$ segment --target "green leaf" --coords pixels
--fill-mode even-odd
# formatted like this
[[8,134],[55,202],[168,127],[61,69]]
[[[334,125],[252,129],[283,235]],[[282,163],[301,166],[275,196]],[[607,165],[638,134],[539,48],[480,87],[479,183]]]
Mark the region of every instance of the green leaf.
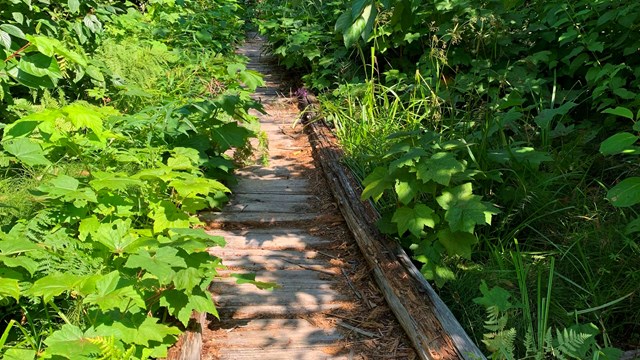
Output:
[[221,236],[216,236],[208,234],[204,229],[182,228],[177,228],[175,229],[170,229],[169,233],[172,239],[188,239],[203,240],[209,243],[212,243],[218,246],[222,247],[226,245],[225,239]]
[[113,254],[131,253],[136,251],[138,247],[134,245],[139,238],[130,232],[131,224],[131,219],[124,220],[118,219],[110,223],[100,224],[97,230],[91,234],[93,240],[105,245]]
[[161,284],[168,284],[171,280],[175,272],[172,268],[187,268],[187,265],[182,257],[177,256],[178,250],[171,247],[164,247],[158,249],[152,256],[148,251],[141,250],[136,254],[130,256],[125,264],[125,268],[140,268],[157,277]]
[[4,353],[3,358],[5,360],[27,360],[36,358],[36,354],[37,354],[35,350],[28,349],[24,349],[10,348]]
[[143,184],[142,181],[129,177],[126,173],[111,173],[99,171],[94,171],[92,175],[94,179],[90,181],[91,187],[97,191],[106,188],[112,190],[117,190],[124,191],[131,187],[136,186],[140,186]]
[[343,33],[350,27],[353,22],[351,9],[348,9],[339,16],[336,22],[334,27],[335,31],[341,34]]
[[16,301],[19,300],[20,294],[19,281],[15,279],[0,278],[0,300],[9,297],[13,297]]
[[448,186],[452,176],[465,170],[465,166],[455,158],[454,154],[446,152],[440,152],[432,155],[432,157],[428,159],[424,158],[417,164],[417,178],[421,180],[425,183],[431,180],[443,185]]
[[177,290],[185,290],[186,294],[190,294],[195,287],[201,283],[202,279],[202,272],[198,269],[190,267],[189,268],[177,271],[175,275],[173,281]]
[[0,24],[0,29],[9,34],[13,36],[21,39],[25,39],[25,35],[23,31],[17,27],[13,25],[9,24],[2,24],[1,26]]
[[236,282],[238,284],[244,284],[246,283],[255,285],[258,288],[264,290],[270,290],[279,287],[276,282],[261,282],[255,280],[257,274],[253,273],[247,273],[243,274],[231,274],[231,276],[237,279]]
[[[85,296],[84,303],[97,305],[103,312],[112,309],[119,309],[124,312],[125,308],[134,313],[140,309],[145,309],[146,307],[144,299],[141,296],[131,285],[127,286],[122,285],[123,282],[117,270],[101,277],[96,283],[96,292]],[[134,305],[138,307],[137,310]]]
[[485,280],[482,280],[479,288],[483,296],[475,298],[472,301],[487,308],[495,306],[501,311],[506,311],[512,308],[513,305],[508,301],[511,295],[508,291],[498,286],[494,287],[490,290]]
[[171,346],[175,341],[175,336],[180,334],[181,332],[178,328],[159,323],[159,319],[155,317],[151,317],[142,312],[134,314],[128,314],[125,316],[114,312],[115,316],[108,317],[100,319],[101,324],[97,325],[93,333],[99,336],[115,336],[127,344],[137,344],[145,347],[149,347],[151,342],[156,342],[164,345],[168,337],[169,343],[166,344]]
[[79,11],[80,4],[79,0],[68,0],[68,6],[71,12],[74,13],[78,13]]
[[383,167],[378,167],[362,181],[365,187],[361,195],[361,200],[365,200],[370,198],[377,202],[382,196],[385,190],[391,188],[394,184],[394,179],[390,176],[388,174],[387,168]]
[[607,197],[615,207],[629,207],[634,205],[640,203],[640,177],[631,177],[623,180],[615,186],[608,191]]
[[95,192],[89,188],[84,187],[82,188],[79,187],[80,184],[78,180],[67,175],[60,175],[37,188],[48,195],[49,198],[58,199],[68,202],[72,202],[77,207],[85,207],[89,202],[93,203],[97,203],[97,200]]
[[252,132],[244,127],[240,126],[236,123],[229,123],[223,125],[219,127],[214,128],[212,132],[212,139],[220,148],[222,152],[234,147],[240,147],[244,145],[249,136],[251,136]]
[[346,47],[350,47],[357,42],[362,35],[366,26],[366,21],[362,17],[358,17],[354,22],[343,34],[344,43]]
[[418,187],[415,181],[401,181],[400,179],[396,179],[395,190],[399,200],[402,204],[407,205],[412,201],[418,190]]
[[35,53],[21,58],[18,67],[20,70],[36,77],[40,77],[47,76],[54,81],[62,78],[62,74],[56,59],[52,56],[47,56],[39,53]]
[[472,183],[466,183],[456,187],[444,189],[443,194],[436,199],[441,207],[446,210],[444,218],[448,221],[451,231],[456,232],[460,231],[464,232],[473,233],[476,224],[491,224],[492,215],[497,213],[493,208],[481,201],[481,197],[472,194]]
[[615,134],[607,139],[601,143],[599,151],[604,155],[611,155],[623,153],[628,150],[630,150],[630,146],[634,144],[639,138],[639,137],[627,132],[621,132]]
[[10,256],[0,255],[0,263],[2,263],[7,267],[12,268],[21,267],[28,271],[32,276],[36,272],[39,267],[38,262],[28,257],[24,256],[20,256],[14,257]]
[[191,224],[197,222],[197,219],[191,219],[191,217],[183,211],[177,208],[173,202],[165,200],[157,204],[149,205],[152,209],[148,216],[154,220],[153,229],[154,233],[160,233],[167,229],[178,228],[189,228]]
[[2,145],[6,151],[28,166],[45,165],[49,165],[52,163],[44,156],[44,152],[41,146],[37,143],[27,138],[15,138],[4,141]]
[[29,294],[36,296],[42,296],[44,301],[47,302],[51,301],[56,296],[58,296],[67,291],[80,291],[85,285],[89,281],[95,280],[93,275],[76,275],[65,273],[59,274],[50,274],[36,281],[28,291]]
[[173,187],[182,198],[192,197],[197,194],[206,195],[216,191],[230,192],[230,190],[220,182],[214,180],[203,178],[195,178],[191,179],[185,180],[180,179],[174,180],[169,183],[169,186]]
[[617,116],[626,118],[634,121],[634,117],[632,111],[627,108],[623,107],[615,107],[617,108],[610,109],[606,109],[601,113],[611,114]]
[[262,76],[259,72],[252,70],[243,70],[239,75],[241,80],[250,91],[255,91],[257,87],[265,85]]
[[100,354],[101,352],[99,346],[90,342],[88,337],[86,337],[80,328],[74,325],[66,324],[45,339],[44,342],[47,346],[45,353],[45,358],[57,355],[63,358],[72,359],[83,359],[87,358],[92,354]]
[[421,237],[423,230],[425,226],[433,228],[438,224],[440,220],[437,214],[435,214],[434,210],[423,204],[418,204],[413,208],[406,206],[397,208],[392,218],[392,222],[397,224],[399,234],[403,235],[407,230],[417,237]]
[[1,45],[6,49],[10,49],[12,41],[10,35],[7,33],[1,30],[0,31],[0,45]]
[[472,248],[478,241],[477,237],[473,234],[466,232],[453,232],[448,229],[444,229],[438,232],[438,240],[445,248],[448,254],[452,256],[457,255],[467,259],[471,259]]
[[86,128],[91,129],[96,135],[101,136],[103,132],[103,121],[96,107],[80,103],[74,103],[61,109],[71,122],[78,130]]

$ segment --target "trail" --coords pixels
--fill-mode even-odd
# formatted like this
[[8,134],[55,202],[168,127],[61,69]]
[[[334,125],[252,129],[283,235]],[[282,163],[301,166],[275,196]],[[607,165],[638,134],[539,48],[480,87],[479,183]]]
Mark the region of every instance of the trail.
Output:
[[[315,167],[307,137],[299,126],[293,127],[299,113],[294,100],[277,92],[285,76],[262,51],[262,39],[250,38],[238,51],[251,59],[248,67],[265,74],[266,86],[258,90],[255,96],[261,100],[268,115],[259,115],[261,126],[268,139],[268,164],[249,166],[238,171],[239,181],[233,188],[233,200],[219,213],[204,214],[205,218],[214,229],[210,233],[224,236],[228,246],[211,250],[212,254],[221,258],[229,269],[221,272],[222,278],[214,281],[211,291],[220,313],[220,320],[210,319],[208,328],[203,331],[203,359],[298,359],[302,360],[325,359],[413,358],[413,352],[406,343],[401,331],[369,276],[365,262],[360,260],[339,211],[333,202],[321,172]],[[277,283],[279,288],[272,290],[261,290],[250,284],[237,285],[233,273],[257,273],[256,280]]]

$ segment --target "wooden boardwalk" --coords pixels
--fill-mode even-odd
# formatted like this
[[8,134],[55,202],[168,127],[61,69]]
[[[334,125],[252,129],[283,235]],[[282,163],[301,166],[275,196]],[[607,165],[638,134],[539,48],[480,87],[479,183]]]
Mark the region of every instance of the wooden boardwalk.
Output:
[[[202,359],[297,359],[301,360],[326,359],[360,359],[352,350],[346,350],[344,326],[338,326],[339,321],[326,321],[327,315],[357,306],[355,293],[345,286],[346,273],[338,254],[329,247],[333,239],[326,236],[313,235],[310,229],[322,230],[323,225],[343,221],[336,207],[328,208],[318,200],[317,191],[323,180],[309,175],[314,168],[306,135],[300,131],[292,132],[291,127],[299,113],[291,100],[278,95],[279,72],[271,70],[268,59],[262,56],[260,39],[250,39],[239,51],[252,59],[248,67],[266,74],[267,85],[256,92],[270,115],[260,115],[260,121],[269,141],[268,165],[247,167],[239,171],[239,183],[232,188],[233,198],[221,213],[203,214],[204,218],[219,228],[209,233],[225,236],[227,247],[211,249],[212,254],[221,258],[229,270],[222,271],[223,278],[215,280],[210,290],[221,314],[220,321],[213,319],[203,333],[204,352]],[[250,284],[237,285],[229,274],[255,272],[259,281],[276,282],[279,287],[273,290],[261,290]]]

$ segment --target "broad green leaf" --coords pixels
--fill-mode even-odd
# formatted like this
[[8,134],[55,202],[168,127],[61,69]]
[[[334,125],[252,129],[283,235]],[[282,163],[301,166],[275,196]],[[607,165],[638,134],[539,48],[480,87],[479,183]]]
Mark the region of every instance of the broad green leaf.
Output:
[[127,174],[123,173],[111,173],[99,171],[94,171],[92,175],[94,179],[90,181],[91,187],[97,191],[106,188],[112,190],[118,190],[122,191],[126,190],[130,187],[136,186],[140,186],[143,184],[140,180],[131,178]]
[[68,0],[68,4],[69,10],[73,13],[78,13],[79,11],[80,4],[79,0]]
[[629,207],[634,205],[640,203],[640,177],[631,177],[623,180],[608,191],[607,197],[615,207]]
[[334,27],[335,31],[341,34],[345,32],[351,25],[353,23],[351,9],[348,9],[339,16],[336,22]]
[[42,296],[44,301],[47,302],[51,301],[56,296],[58,296],[67,291],[77,291],[84,287],[86,282],[94,280],[92,275],[76,275],[65,273],[63,274],[51,274],[37,280],[28,291],[29,294],[36,296]]
[[228,123],[216,128],[212,129],[212,140],[219,146],[222,151],[225,151],[231,148],[243,146],[248,138],[252,135],[251,131],[235,123]]
[[237,279],[236,282],[238,284],[244,284],[246,283],[255,285],[258,289],[269,290],[280,287],[277,283],[273,282],[261,282],[255,280],[257,274],[253,273],[246,273],[244,274],[231,274],[231,276]]
[[25,39],[25,35],[23,31],[19,28],[13,25],[9,24],[2,24],[1,26],[0,24],[0,29],[9,34],[13,36],[21,39]]
[[52,164],[44,155],[44,152],[41,146],[37,143],[28,138],[14,138],[2,142],[5,151],[6,151],[28,166],[45,165]]
[[567,102],[562,105],[556,108],[542,110],[539,114],[534,120],[539,127],[543,129],[549,129],[552,121],[556,116],[563,116],[567,114],[572,109],[578,105],[573,102]]
[[442,195],[435,199],[441,207],[446,210],[444,217],[447,221],[452,232],[462,232],[473,233],[476,224],[491,224],[492,215],[497,213],[493,208],[481,201],[481,197],[472,194],[472,183],[466,183],[456,187],[444,189]]
[[101,136],[103,132],[103,122],[96,107],[86,104],[78,103],[74,103],[61,109],[71,122],[78,130],[86,128],[91,129],[96,135]]
[[154,233],[160,233],[167,229],[178,228],[189,228],[192,223],[196,223],[198,219],[193,219],[183,211],[177,208],[173,202],[165,200],[157,204],[153,204],[150,206],[152,209],[148,216],[154,221],[153,228]]
[[418,204],[413,208],[406,206],[397,208],[392,218],[392,222],[397,223],[398,232],[400,235],[404,234],[407,230],[417,237],[421,237],[424,227],[434,228],[440,221],[439,216],[435,214],[434,210],[423,204]]
[[633,145],[639,138],[639,137],[627,132],[621,132],[617,133],[603,141],[600,146],[600,152],[604,155],[611,155],[623,153],[627,150],[629,150],[631,145]]
[[12,41],[11,38],[11,36],[7,33],[1,30],[0,31],[0,45],[1,45],[6,49],[10,49]]
[[7,267],[12,268],[21,267],[28,271],[32,276],[36,272],[39,267],[38,262],[26,256],[10,256],[0,255],[0,263],[4,264]]
[[256,71],[252,70],[247,70],[240,72],[240,79],[250,91],[255,91],[257,87],[263,86],[264,82],[261,74]]
[[454,154],[447,152],[440,152],[432,155],[432,158],[424,158],[418,163],[416,177],[426,183],[431,180],[443,185],[448,186],[452,176],[465,170],[465,165],[456,159]]
[[415,181],[403,181],[396,179],[395,187],[395,191],[398,197],[398,199],[402,204],[407,205],[412,201],[418,190],[418,187]]
[[634,121],[634,117],[632,111],[627,108],[623,107],[615,107],[617,108],[610,109],[606,109],[601,113],[611,114],[617,116],[626,118]]
[[170,247],[164,247],[158,249],[153,255],[146,251],[142,250],[136,254],[130,256],[125,264],[125,267],[130,268],[140,268],[157,277],[162,284],[168,284],[175,273],[174,268],[187,268],[187,265],[182,257],[177,256],[178,250]]
[[72,359],[88,359],[91,354],[100,354],[101,351],[99,346],[90,342],[88,337],[86,337],[81,329],[75,325],[65,324],[59,329],[44,340],[44,342],[47,346],[44,357],[54,357],[57,355],[63,358]]
[[489,289],[487,284],[485,280],[481,280],[480,290],[482,294],[482,297],[478,297],[473,299],[473,303],[474,302],[487,308],[495,306],[501,311],[506,311],[512,308],[513,305],[508,301],[511,295],[508,291],[498,286]]
[[118,271],[114,271],[101,277],[96,283],[96,292],[88,295],[84,299],[85,304],[92,304],[97,305],[103,312],[112,309],[119,309],[124,312],[126,308],[133,312],[137,311],[134,305],[141,309],[145,309],[146,307],[144,299],[141,296],[131,285],[125,286],[120,283],[123,283]]
[[366,25],[365,21],[362,17],[358,17],[354,22],[343,34],[344,43],[346,47],[350,47],[357,42],[362,35],[365,29]]
[[46,36],[34,35],[25,35],[26,39],[33,45],[37,48],[39,52],[49,57],[53,57],[55,54],[55,48],[60,46],[60,42],[57,40]]
[[174,282],[176,290],[185,290],[185,293],[190,294],[193,289],[201,283],[202,272],[198,269],[191,267],[185,269],[177,271],[173,279],[173,284]]
[[97,67],[93,65],[89,65],[86,69],[86,74],[93,79],[98,81],[100,82],[104,82],[105,80],[104,76],[101,70]]
[[9,348],[11,349],[7,349],[3,356],[3,360],[30,360],[36,358],[36,354],[37,354],[35,350],[27,349]]
[[93,203],[97,202],[96,194],[88,187],[79,188],[80,182],[76,179],[67,175],[60,175],[37,188],[48,195],[49,198],[60,199],[64,201],[71,202],[77,207],[85,207],[89,202]]
[[467,259],[471,259],[472,248],[478,241],[477,237],[473,234],[466,232],[452,232],[448,229],[443,229],[438,232],[438,240],[445,248],[448,254],[452,256],[457,255]]
[[131,224],[131,219],[124,220],[118,219],[111,223],[100,224],[97,230],[91,234],[93,240],[99,242],[109,249],[113,253],[117,254],[126,253],[130,253],[136,251],[138,247],[134,245],[138,239],[137,236],[130,232]]
[[35,53],[21,58],[18,67],[20,70],[36,77],[48,76],[52,80],[62,79],[62,75],[56,59],[52,56],[47,56],[39,53]]
[[180,196],[184,198],[191,197],[198,194],[207,195],[216,191],[231,192],[228,188],[219,182],[214,180],[203,178],[195,178],[187,180],[178,179],[170,182],[169,186],[173,187]]
[[210,242],[222,247],[226,245],[225,239],[221,236],[217,236],[208,234],[204,229],[182,228],[177,228],[175,229],[170,229],[169,233],[172,239],[184,238],[189,239],[203,240],[209,242]]
[[362,181],[365,187],[361,195],[361,200],[365,200],[370,198],[377,202],[382,196],[385,190],[392,188],[394,184],[394,179],[390,176],[388,174],[387,168],[383,167],[378,167]]
[[183,325],[187,325],[193,311],[197,311],[211,314],[218,317],[218,313],[214,303],[209,294],[197,288],[196,287],[192,295],[187,296],[183,291],[171,290],[165,291],[160,299],[160,305],[166,307],[172,315],[176,317]]
[[14,298],[16,301],[19,300],[20,294],[19,282],[15,279],[0,278],[0,300],[9,297]]
[[[175,337],[182,332],[176,327],[159,323],[159,318],[147,316],[145,313],[140,312],[135,314],[130,314],[117,316],[115,322],[112,316],[97,320],[100,322],[91,333],[100,336],[115,336],[127,344],[137,344],[149,347],[151,342],[163,344],[168,336],[169,346],[175,342]],[[152,345],[157,346],[157,344]]]

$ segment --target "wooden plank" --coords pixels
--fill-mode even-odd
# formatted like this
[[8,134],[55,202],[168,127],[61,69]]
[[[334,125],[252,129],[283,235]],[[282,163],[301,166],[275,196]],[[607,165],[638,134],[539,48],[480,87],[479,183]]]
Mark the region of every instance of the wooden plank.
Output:
[[253,201],[272,202],[288,202],[307,203],[313,200],[318,198],[315,195],[301,194],[252,194],[254,193],[248,194],[245,193],[241,194],[236,194],[232,195],[232,202],[249,202]]
[[241,178],[237,184],[231,187],[232,193],[268,193],[289,194],[287,193],[296,194],[310,194],[308,181],[305,179],[267,180],[259,179],[247,179]]
[[323,273],[337,273],[338,269],[327,268],[326,263],[326,259],[317,259],[318,253],[313,251],[308,251],[301,253],[296,251],[251,249],[230,249],[212,248],[209,253],[222,259],[224,265],[230,268],[241,269],[248,271],[273,270],[291,269],[295,270],[304,269],[311,269]]
[[[253,319],[253,320],[242,322],[235,321],[238,326],[232,327],[225,332],[234,340],[225,343],[225,349],[222,349],[222,353],[240,348],[252,348],[291,349],[303,347],[308,348],[314,345],[321,345],[332,344],[344,337],[335,328],[325,329],[311,325],[307,320],[301,319]],[[217,324],[214,322],[211,326],[215,328]],[[224,324],[226,328],[235,322],[229,324]]]
[[249,319],[267,317],[292,317],[324,312],[329,312],[348,309],[353,306],[352,302],[348,299],[338,299],[327,297],[323,301],[312,303],[305,299],[307,295],[303,294],[299,296],[303,299],[297,302],[288,303],[268,304],[253,303],[249,305],[245,304],[224,304],[218,309],[222,317],[236,319]]
[[249,200],[242,200],[234,199],[223,208],[223,211],[228,213],[251,212],[274,213],[314,213],[314,210],[309,203],[303,202],[298,202],[284,201],[285,197],[281,197],[284,198],[277,202],[271,201]]
[[264,212],[232,213],[210,212],[204,212],[199,214],[199,217],[204,221],[208,223],[225,223],[248,224],[253,224],[272,225],[284,223],[292,223],[310,221],[322,221],[318,214],[314,213],[270,213]]
[[348,224],[364,256],[372,270],[373,276],[392,310],[413,344],[417,354],[422,360],[445,359],[485,359],[484,355],[471,340],[455,318],[426,281],[420,281],[415,276],[415,271],[405,268],[408,264],[398,258],[398,245],[393,241],[380,235],[373,225],[376,214],[370,203],[361,203],[358,192],[354,190],[354,181],[340,162],[341,152],[334,147],[327,130],[317,122],[313,122],[308,127],[312,140],[312,145],[321,164],[332,191]]
[[226,248],[243,249],[250,249],[254,248],[267,249],[297,249],[301,250],[326,246],[332,242],[329,239],[312,236],[308,234],[303,230],[297,229],[254,229],[250,230],[237,230],[233,231],[215,230],[206,231],[207,233],[224,237],[227,243]]

